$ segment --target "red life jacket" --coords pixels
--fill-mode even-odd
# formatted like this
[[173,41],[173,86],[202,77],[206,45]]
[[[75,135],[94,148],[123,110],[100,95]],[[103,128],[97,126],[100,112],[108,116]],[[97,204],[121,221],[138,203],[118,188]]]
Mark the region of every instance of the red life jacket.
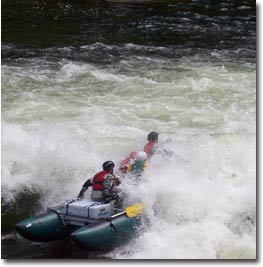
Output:
[[121,161],[120,166],[120,168],[124,166],[129,164],[130,160],[130,158],[128,157],[126,158],[125,159]]
[[[106,171],[102,171],[98,173],[93,177],[92,188],[93,190],[98,191],[103,191],[103,185],[105,178],[106,175],[110,173]],[[114,178],[117,182],[117,177],[116,179],[115,175],[111,174]]]
[[129,164],[130,164],[131,160],[134,160],[136,158],[137,152],[131,152],[130,155],[123,160],[121,161],[120,165],[119,170],[124,173],[126,172]]
[[105,175],[109,173],[105,171],[102,171],[98,173],[93,177],[93,182],[92,189],[95,190],[103,191],[103,186]]
[[147,156],[147,158],[149,158],[153,155],[153,151],[155,143],[153,142],[148,142],[144,147],[144,152],[146,152]]

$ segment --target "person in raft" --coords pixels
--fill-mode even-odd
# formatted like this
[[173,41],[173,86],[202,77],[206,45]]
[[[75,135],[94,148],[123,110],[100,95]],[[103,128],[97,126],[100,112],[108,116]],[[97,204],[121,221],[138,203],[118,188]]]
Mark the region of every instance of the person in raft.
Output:
[[133,176],[137,177],[141,176],[141,175],[145,168],[148,168],[148,166],[146,162],[147,156],[147,154],[143,151],[139,151],[136,156],[135,161],[134,163],[129,165],[127,169],[127,172],[130,172]]
[[136,159],[137,152],[131,152],[128,157],[127,157],[123,160],[122,160],[120,164],[119,171],[123,173],[127,173],[127,172],[129,165],[133,164],[135,161],[135,157]]
[[155,153],[157,149],[158,137],[158,133],[154,131],[153,131],[149,133],[147,137],[148,142],[144,147],[144,151],[147,155],[147,159],[150,159],[154,153]]
[[102,166],[103,170],[94,175],[93,177],[89,179],[84,183],[80,192],[78,196],[78,198],[83,198],[85,192],[88,188],[92,186],[92,190],[91,197],[92,201],[94,201],[108,203],[113,200],[120,201],[119,198],[120,199],[118,194],[119,190],[118,190],[117,186],[121,183],[119,178],[113,174],[113,171],[115,166],[114,162],[110,161],[105,161]]

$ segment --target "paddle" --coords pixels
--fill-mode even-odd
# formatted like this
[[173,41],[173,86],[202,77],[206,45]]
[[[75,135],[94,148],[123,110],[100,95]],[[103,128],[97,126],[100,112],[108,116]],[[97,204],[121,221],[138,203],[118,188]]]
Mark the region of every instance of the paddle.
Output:
[[125,209],[126,213],[126,215],[130,218],[138,215],[144,212],[145,211],[145,207],[144,203],[139,203],[128,207]]

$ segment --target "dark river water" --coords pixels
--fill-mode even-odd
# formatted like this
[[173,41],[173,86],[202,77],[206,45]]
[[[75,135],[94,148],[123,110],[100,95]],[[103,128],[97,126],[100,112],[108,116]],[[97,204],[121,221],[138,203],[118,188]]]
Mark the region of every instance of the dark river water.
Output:
[[[48,48],[69,47],[75,48],[73,52],[67,54],[65,50],[56,56],[75,58],[82,56],[82,60],[95,61],[106,57],[109,61],[109,57],[116,59],[125,52],[113,47],[111,53],[103,48],[82,55],[81,47],[98,43],[109,45],[135,44],[144,46],[163,47],[173,47],[173,57],[192,54],[209,49],[230,51],[240,49],[241,51],[238,57],[251,57],[255,59],[256,37],[256,10],[255,1],[196,1],[150,1],[146,4],[133,4],[133,0],[122,3],[107,1],[26,1],[4,0],[2,4],[3,11],[2,18],[2,60],[15,59],[22,57],[28,57],[50,55]],[[139,54],[156,53],[145,49],[137,49]]]
[[[242,0],[203,1],[199,0],[153,1],[91,1],[2,0],[2,196],[2,258],[11,259],[45,258],[66,259],[92,258],[121,259],[132,258],[147,259],[158,258],[202,259],[255,258],[255,216],[255,176],[256,91],[256,1]],[[140,149],[150,128],[160,132],[161,144],[171,151],[169,160],[160,156],[151,176],[150,192],[140,189],[149,205],[159,208],[159,216],[152,218],[151,227],[135,243],[128,244],[121,249],[104,252],[83,250],[74,246],[69,240],[46,244],[32,243],[19,236],[14,230],[15,223],[31,215],[41,212],[48,206],[63,201],[66,195],[70,198],[77,194],[86,177],[97,171],[105,157],[110,157],[117,162],[131,149]],[[176,166],[176,188],[169,186],[174,173],[172,166]],[[158,180],[162,175],[164,192],[160,191]],[[187,192],[197,187],[200,195]],[[171,239],[179,241],[172,244]]]

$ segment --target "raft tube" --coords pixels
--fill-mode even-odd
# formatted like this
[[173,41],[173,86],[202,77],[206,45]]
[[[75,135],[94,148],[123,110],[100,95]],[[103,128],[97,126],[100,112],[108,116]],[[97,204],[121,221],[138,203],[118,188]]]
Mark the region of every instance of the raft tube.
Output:
[[125,214],[117,217],[110,220],[106,220],[87,225],[80,228],[73,232],[70,236],[74,243],[79,246],[90,249],[107,249],[114,246],[125,242],[135,235],[137,227],[141,224],[141,215],[130,218]]
[[104,249],[126,241],[127,240],[136,233],[137,226],[141,224],[144,208],[144,204],[140,203],[130,206],[123,210],[111,215],[112,211],[110,204],[99,203],[86,200],[74,199],[47,209],[48,211],[37,216],[26,219],[20,222],[15,226],[18,233],[28,240],[39,242],[46,242],[70,238],[78,245],[91,249]]
[[54,211],[47,211],[47,212],[34,217],[31,217],[22,221],[15,225],[17,232],[25,238],[32,241],[41,242],[46,242],[58,240],[66,238],[74,231],[79,227],[72,225],[65,225],[59,214]]

